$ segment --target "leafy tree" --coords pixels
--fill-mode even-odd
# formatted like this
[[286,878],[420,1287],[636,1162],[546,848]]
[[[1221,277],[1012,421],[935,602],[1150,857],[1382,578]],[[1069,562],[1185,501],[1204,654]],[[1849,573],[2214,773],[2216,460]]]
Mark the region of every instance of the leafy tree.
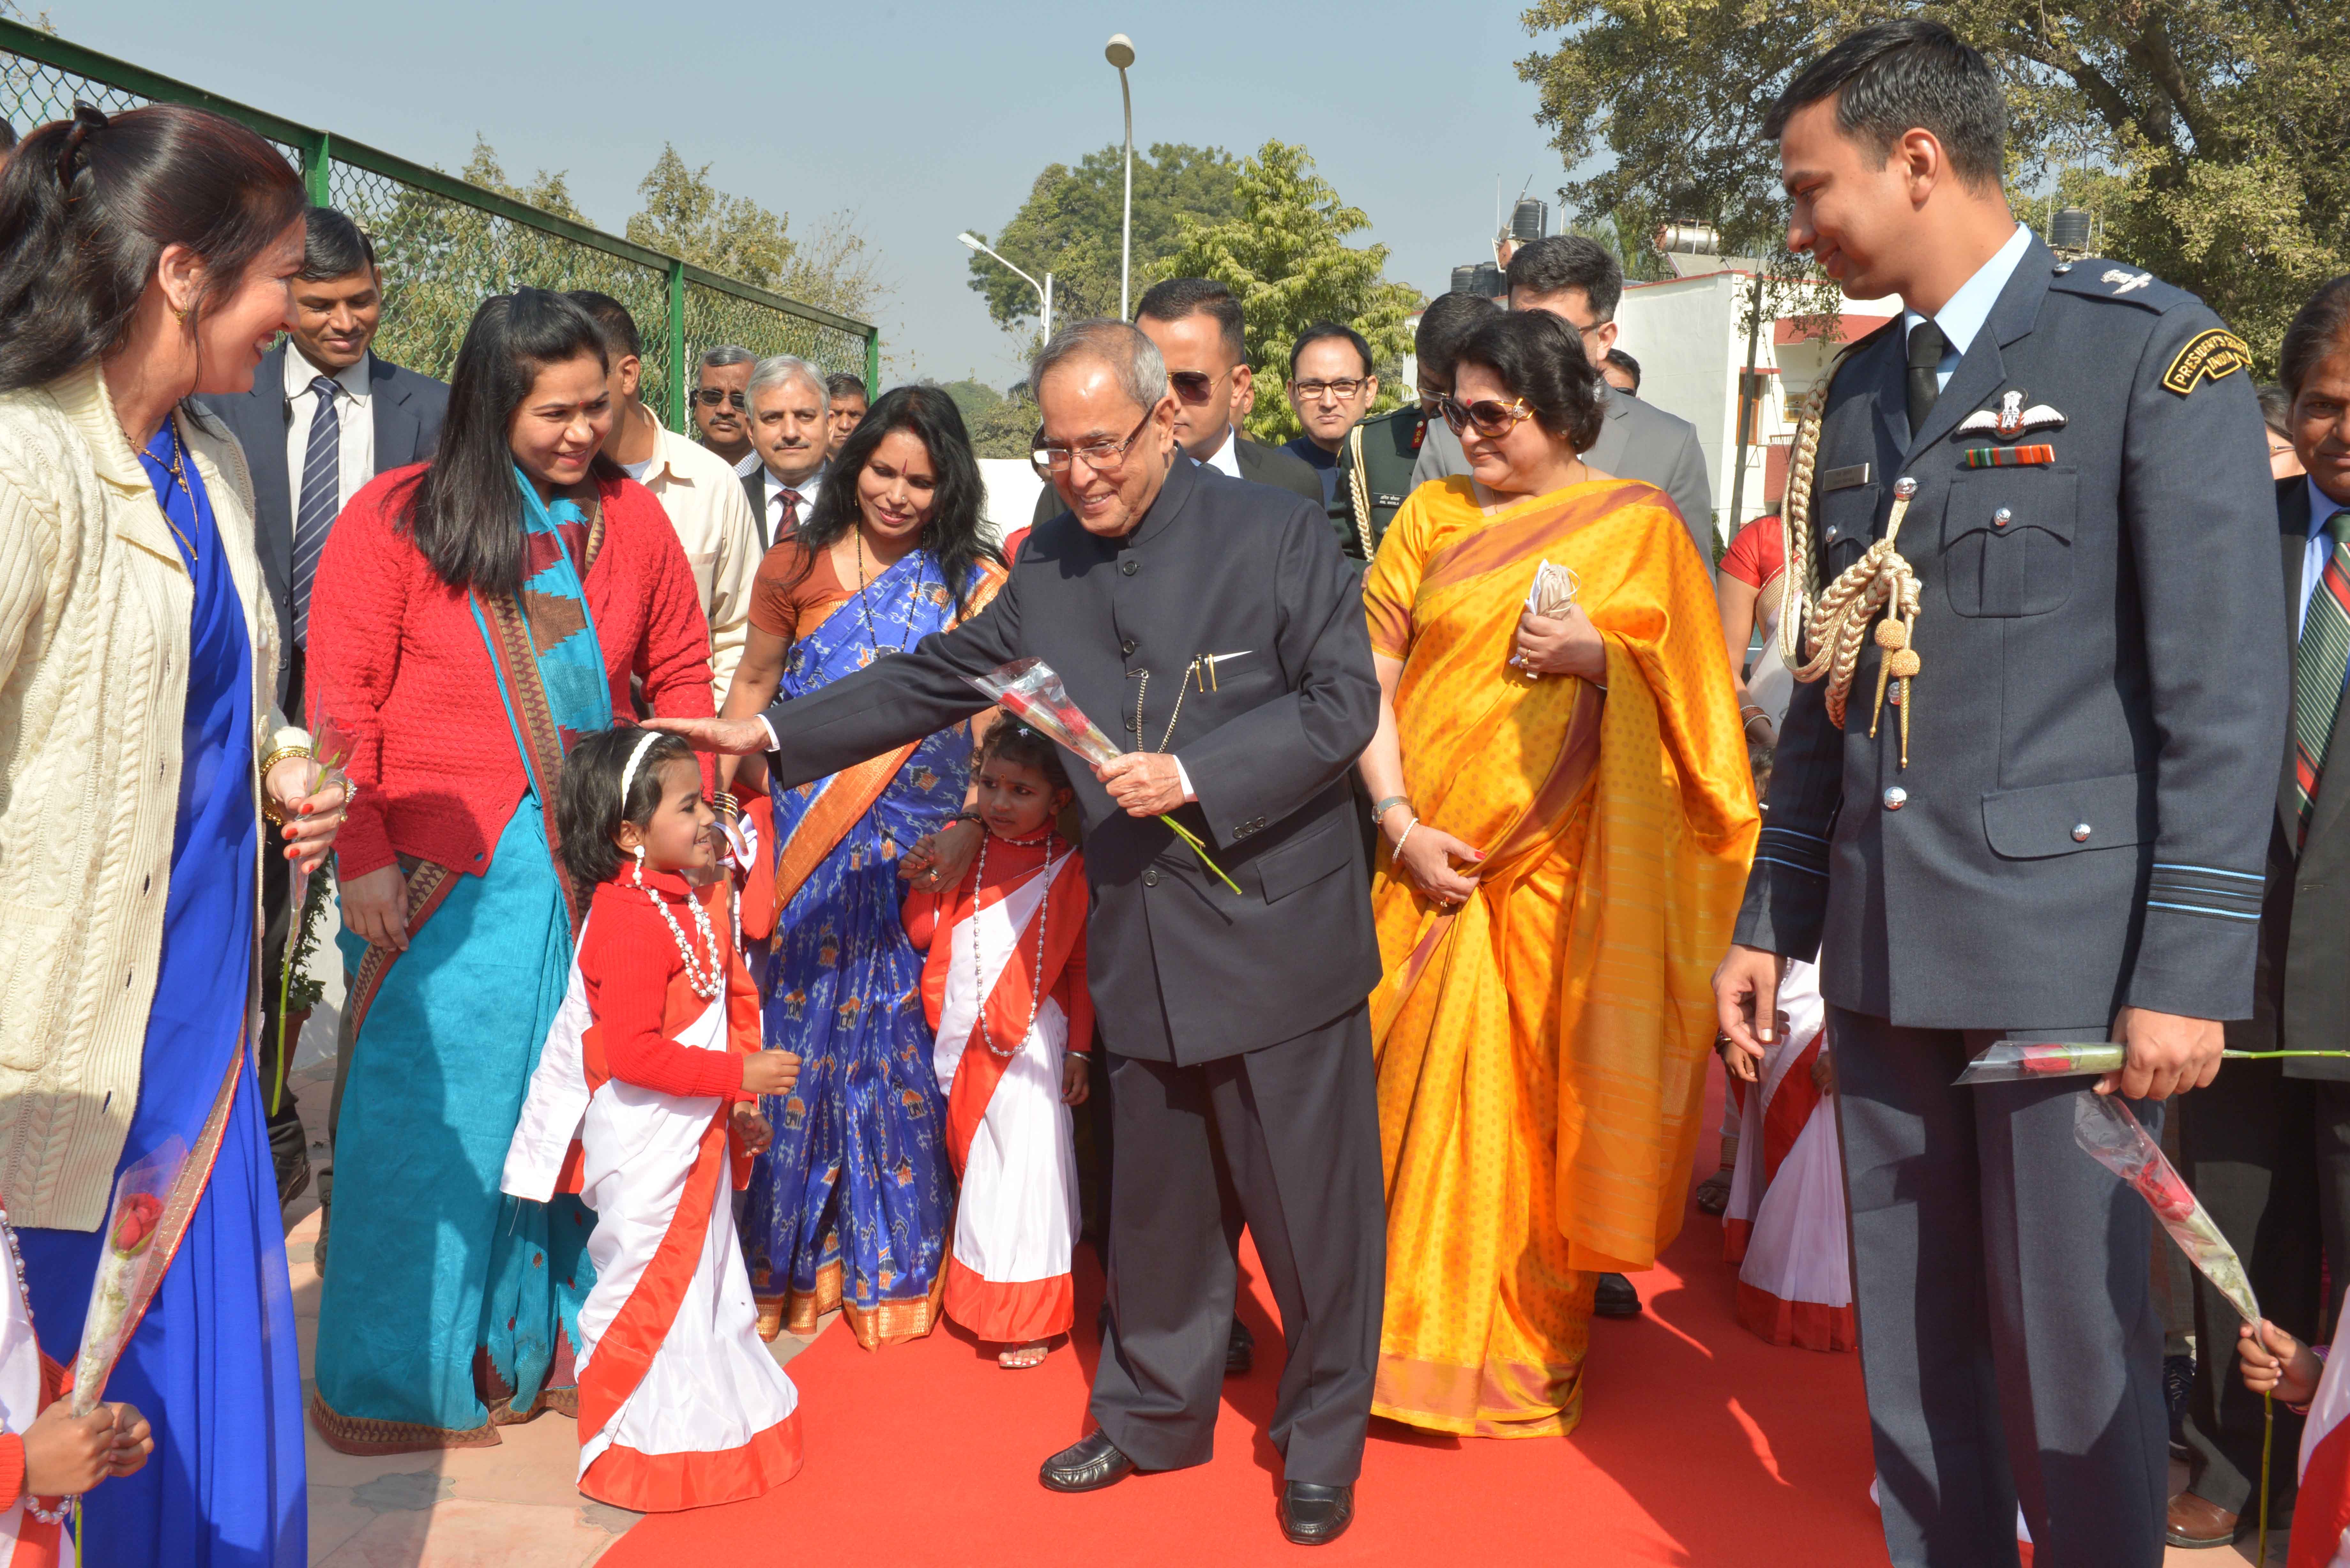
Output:
[[1534,0],[1524,24],[1538,39],[1561,35],[1517,63],[1520,76],[1541,88],[1540,121],[1570,170],[1604,152],[1590,173],[1564,186],[1560,197],[1586,213],[1627,212],[1717,223],[1728,251],[1769,255],[1783,243],[1784,213],[1774,146],[1761,138],[1762,119],[1794,71],[1855,27],[1889,15],[1939,19],[1986,55],[2006,82],[2011,120],[2008,183],[2022,218],[2044,208],[2052,174],[2060,201],[2088,205],[2103,225],[2099,249],[2202,295],[2272,366],[2282,327],[2313,286],[2350,265],[2350,5],[2278,0]]
[[[1040,281],[1047,271],[1054,274],[1054,313],[1056,323],[1118,315],[1124,161],[1122,146],[1115,144],[1084,156],[1074,169],[1056,161],[1041,171],[1024,203],[994,238],[977,229],[971,232]],[[1136,299],[1150,283],[1180,274],[1169,262],[1181,243],[1180,220],[1216,222],[1236,213],[1239,164],[1222,149],[1161,143],[1138,154],[1134,164],[1131,293]],[[1039,324],[1040,302],[1029,286],[991,259],[972,254],[969,286],[985,298],[991,317],[1008,331],[1033,332]]]
[[774,213],[754,201],[718,191],[709,179],[709,164],[690,168],[668,143],[637,189],[645,205],[626,223],[625,237],[725,275],[846,315],[863,316],[883,292],[875,256],[847,214],[834,214],[806,244],[790,236],[788,214]]
[[1016,385],[1005,393],[971,377],[943,386],[963,417],[975,455],[982,458],[1026,458],[1030,452],[1039,416],[1024,385]]
[[1166,275],[1211,277],[1230,286],[1243,309],[1258,393],[1244,427],[1251,438],[1274,443],[1297,435],[1302,430],[1284,394],[1289,348],[1305,328],[1324,319],[1351,326],[1369,342],[1381,382],[1378,408],[1392,407],[1400,398],[1399,364],[1412,339],[1405,322],[1422,302],[1418,289],[1383,278],[1387,246],[1350,247],[1345,240],[1371,224],[1366,213],[1343,203],[1303,147],[1270,140],[1243,164],[1236,186],[1237,212],[1221,220],[1181,219],[1182,245],[1168,259]]

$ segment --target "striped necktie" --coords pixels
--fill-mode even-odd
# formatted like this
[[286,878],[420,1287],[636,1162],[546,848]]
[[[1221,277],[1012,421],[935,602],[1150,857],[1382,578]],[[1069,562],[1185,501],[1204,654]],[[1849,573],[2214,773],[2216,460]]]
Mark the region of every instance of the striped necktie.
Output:
[[2350,509],[2335,510],[2324,527],[2334,545],[2318,586],[2310,597],[2296,651],[2293,690],[2294,785],[2297,812],[2297,847],[2306,836],[2350,662]]
[[317,405],[309,428],[293,542],[292,585],[295,647],[307,649],[307,623],[312,587],[318,558],[339,508],[339,430],[335,396],[338,383],[324,376],[315,378],[310,388],[317,396]]

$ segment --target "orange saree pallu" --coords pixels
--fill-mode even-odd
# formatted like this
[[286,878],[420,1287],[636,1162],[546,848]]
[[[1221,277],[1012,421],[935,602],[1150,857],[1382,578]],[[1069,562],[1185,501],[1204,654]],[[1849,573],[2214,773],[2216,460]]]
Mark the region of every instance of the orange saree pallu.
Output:
[[[1564,1435],[1580,1419],[1581,1371],[1597,1272],[1646,1270],[1678,1231],[1699,1126],[1705,1058],[1715,1032],[1709,976],[1729,940],[1759,822],[1712,592],[1681,522],[1659,491],[1635,482],[1596,480],[1485,514],[1465,477],[1416,491],[1388,533],[1364,589],[1375,652],[1405,661],[1395,701],[1408,790],[1421,820],[1483,851],[1475,894],[1455,911],[1422,899],[1383,853],[1373,898],[1386,974],[1371,1000],[1388,1219],[1386,1306],[1374,1413],[1432,1430],[1490,1436]],[[1544,559],[1577,574],[1580,603],[1607,643],[1606,689],[1575,678],[1523,676],[1506,663],[1535,571]]]

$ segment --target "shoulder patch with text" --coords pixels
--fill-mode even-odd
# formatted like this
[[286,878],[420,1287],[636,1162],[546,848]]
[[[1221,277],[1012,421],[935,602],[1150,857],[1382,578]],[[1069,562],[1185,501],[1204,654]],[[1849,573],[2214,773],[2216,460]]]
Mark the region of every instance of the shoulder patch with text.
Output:
[[2186,344],[2162,376],[2160,385],[2179,397],[2189,396],[2202,380],[2217,380],[2251,367],[2251,359],[2248,347],[2236,334],[2218,327],[2202,331]]

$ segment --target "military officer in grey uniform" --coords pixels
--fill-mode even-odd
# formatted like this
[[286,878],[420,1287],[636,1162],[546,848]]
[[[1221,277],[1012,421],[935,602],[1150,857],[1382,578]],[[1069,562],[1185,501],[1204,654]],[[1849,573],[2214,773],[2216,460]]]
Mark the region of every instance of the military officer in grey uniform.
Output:
[[1967,1057],[1997,1038],[2124,1042],[2129,1064],[2108,1084],[2155,1123],[2164,1096],[2207,1084],[2218,1069],[2222,1021],[2251,1013],[2254,939],[2285,716],[2272,497],[2243,346],[2194,297],[2115,261],[2061,262],[2009,215],[2001,190],[2005,99],[1986,62],[1938,24],[1899,21],[1856,32],[1796,77],[1768,119],[1794,202],[1789,236],[1857,299],[1900,296],[1904,316],[1855,346],[1835,373],[1790,520],[1791,582],[1821,593],[1807,652],[1835,629],[1836,580],[1858,563],[1884,576],[1898,621],[1860,611],[1857,664],[1796,686],[1734,943],[1715,981],[1730,1048],[1758,1054],[1768,1035],[1781,961],[1817,958],[1834,1044],[1856,1290],[1884,1528],[1897,1566],[2015,1564],[2019,1501],[2042,1568],[2151,1568],[2162,1560],[2167,1451],[2158,1324],[2148,1297],[2149,1209],[2075,1146],[2074,1116],[2091,1079],[1951,1087]]

